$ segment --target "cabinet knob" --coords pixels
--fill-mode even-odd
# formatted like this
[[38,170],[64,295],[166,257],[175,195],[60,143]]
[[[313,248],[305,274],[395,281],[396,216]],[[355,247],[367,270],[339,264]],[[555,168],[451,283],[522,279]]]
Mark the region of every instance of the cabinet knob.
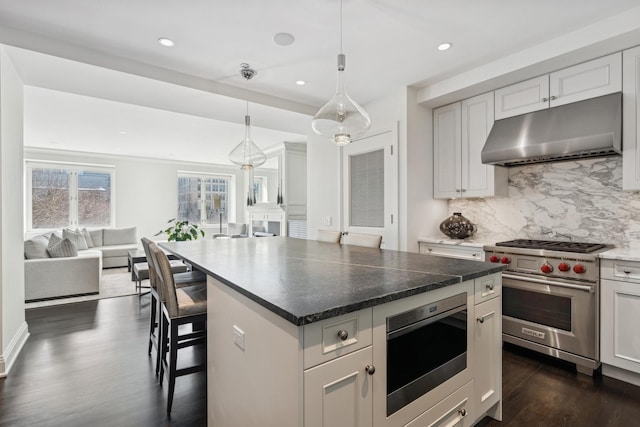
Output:
[[487,284],[486,287],[488,290],[493,291],[494,289],[494,285],[492,284]]
[[552,95],[550,98],[550,100],[554,100],[558,98],[557,97]]
[[347,339],[348,337],[348,332],[345,330],[339,330],[337,334],[339,338],[343,341]]
[[458,412],[461,417],[466,417],[467,413],[466,409],[464,408],[460,408]]
[[432,252],[433,249],[432,248],[428,248],[428,251],[431,252]]
[[375,372],[375,367],[372,365],[367,365],[365,368],[366,373],[370,374],[368,375],[373,375]]
[[461,189],[461,192],[465,192],[468,190],[465,189]]
[[544,102],[548,102],[549,99],[545,97],[540,101]]
[[624,270],[622,271],[626,274],[630,274],[632,272],[629,270]]

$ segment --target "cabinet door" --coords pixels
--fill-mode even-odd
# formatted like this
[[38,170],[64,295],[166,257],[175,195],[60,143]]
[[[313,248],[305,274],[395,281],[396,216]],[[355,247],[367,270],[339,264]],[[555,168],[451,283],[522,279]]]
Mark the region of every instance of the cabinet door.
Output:
[[371,346],[335,359],[305,371],[304,376],[304,427],[372,427],[372,380],[370,375],[365,372],[365,367],[372,364],[372,351]]
[[601,362],[640,374],[640,336],[637,331],[637,327],[640,323],[640,283],[615,281],[603,279],[601,283]]
[[434,136],[434,198],[451,198],[460,196],[461,182],[461,103],[456,103],[450,105],[434,109],[433,114]]
[[640,123],[640,108],[637,107],[637,102],[640,101],[640,47],[636,47],[623,52],[623,136],[623,190],[640,190],[640,134],[637,127]]
[[515,84],[495,91],[495,119],[497,120],[544,109],[549,108],[549,76],[545,75],[536,78]]
[[[502,355],[501,351],[502,337],[501,298],[497,297],[476,305],[475,310],[476,319],[474,345],[474,389],[475,407],[477,416],[484,413],[501,400],[501,385]],[[496,417],[501,418],[499,412]]]
[[507,168],[482,164],[481,153],[494,122],[494,94],[491,92],[462,101],[461,106],[461,187],[462,197],[506,196],[508,187]]
[[550,106],[553,107],[621,91],[622,87],[622,59],[620,52],[571,67],[550,74]]

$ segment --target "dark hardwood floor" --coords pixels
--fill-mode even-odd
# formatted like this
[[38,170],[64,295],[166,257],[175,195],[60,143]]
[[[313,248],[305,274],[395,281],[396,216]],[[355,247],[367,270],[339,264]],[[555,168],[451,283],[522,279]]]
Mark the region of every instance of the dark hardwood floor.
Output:
[[[178,378],[171,418],[166,417],[166,385],[160,389],[154,373],[154,361],[146,354],[149,308],[149,297],[130,296],[44,308],[26,310],[31,335],[9,376],[0,382],[0,426],[206,426],[206,373],[200,373]],[[505,344],[503,351],[503,423],[486,418],[477,425],[483,427],[592,426],[623,427],[640,426],[640,388],[610,378],[598,376],[592,378],[577,373],[572,365]],[[181,355],[186,359],[203,357],[203,349],[185,349]]]
[[[147,345],[149,310],[149,295],[140,298],[136,296],[123,297],[27,310],[26,315],[31,335],[7,378],[0,380],[0,426],[206,426],[206,373],[202,372],[177,378],[171,418],[166,416],[166,379],[161,389],[155,375],[155,359],[147,356]],[[203,356],[204,348],[179,350],[185,363]]]
[[503,352],[503,422],[486,418],[478,423],[477,427],[554,427],[558,426],[593,427],[640,427],[640,388],[621,381],[599,375],[592,377],[576,373],[574,365],[514,346],[504,343]]

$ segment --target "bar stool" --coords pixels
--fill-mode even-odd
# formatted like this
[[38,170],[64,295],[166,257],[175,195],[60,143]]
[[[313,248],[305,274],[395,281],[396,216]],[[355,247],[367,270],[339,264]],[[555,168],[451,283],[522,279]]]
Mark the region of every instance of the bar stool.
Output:
[[[151,298],[150,305],[150,326],[149,331],[148,354],[150,355],[154,346],[156,350],[156,362],[155,371],[157,377],[159,375],[160,365],[161,349],[159,343],[159,325],[158,316],[160,312],[160,299],[157,288],[157,275],[155,265],[154,265],[149,246],[153,241],[145,237],[141,241],[147,260],[147,264],[149,265],[148,274],[150,289],[149,293]],[[191,271],[174,273],[173,275],[176,288],[177,287],[189,286],[195,284],[206,285],[206,274],[198,270]],[[158,332],[155,331],[158,327]]]
[[[206,324],[207,312],[206,287],[202,284],[195,284],[177,288],[175,284],[169,261],[166,255],[154,242],[149,245],[152,262],[155,266],[157,279],[157,288],[161,302],[160,319],[160,346],[161,350],[160,365],[160,385],[162,385],[165,372],[167,372],[169,384],[167,406],[167,415],[171,412],[176,377],[206,370]],[[205,344],[205,357],[202,363],[184,368],[177,369],[178,350],[199,344]],[[180,325],[191,324],[191,332],[180,334]]]

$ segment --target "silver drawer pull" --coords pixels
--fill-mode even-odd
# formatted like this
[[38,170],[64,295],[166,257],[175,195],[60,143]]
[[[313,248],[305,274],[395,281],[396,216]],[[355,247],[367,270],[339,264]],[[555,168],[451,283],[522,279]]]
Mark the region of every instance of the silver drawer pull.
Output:
[[629,274],[633,271],[629,270],[624,270],[623,271],[625,274]]
[[458,412],[460,416],[464,418],[465,416],[466,418],[467,412],[465,408],[464,408],[460,408]]
[[343,341],[347,339],[349,334],[348,333],[346,330],[339,330],[337,334],[339,338]]
[[489,291],[493,291],[494,289],[494,285],[492,284],[487,284],[486,287]]

